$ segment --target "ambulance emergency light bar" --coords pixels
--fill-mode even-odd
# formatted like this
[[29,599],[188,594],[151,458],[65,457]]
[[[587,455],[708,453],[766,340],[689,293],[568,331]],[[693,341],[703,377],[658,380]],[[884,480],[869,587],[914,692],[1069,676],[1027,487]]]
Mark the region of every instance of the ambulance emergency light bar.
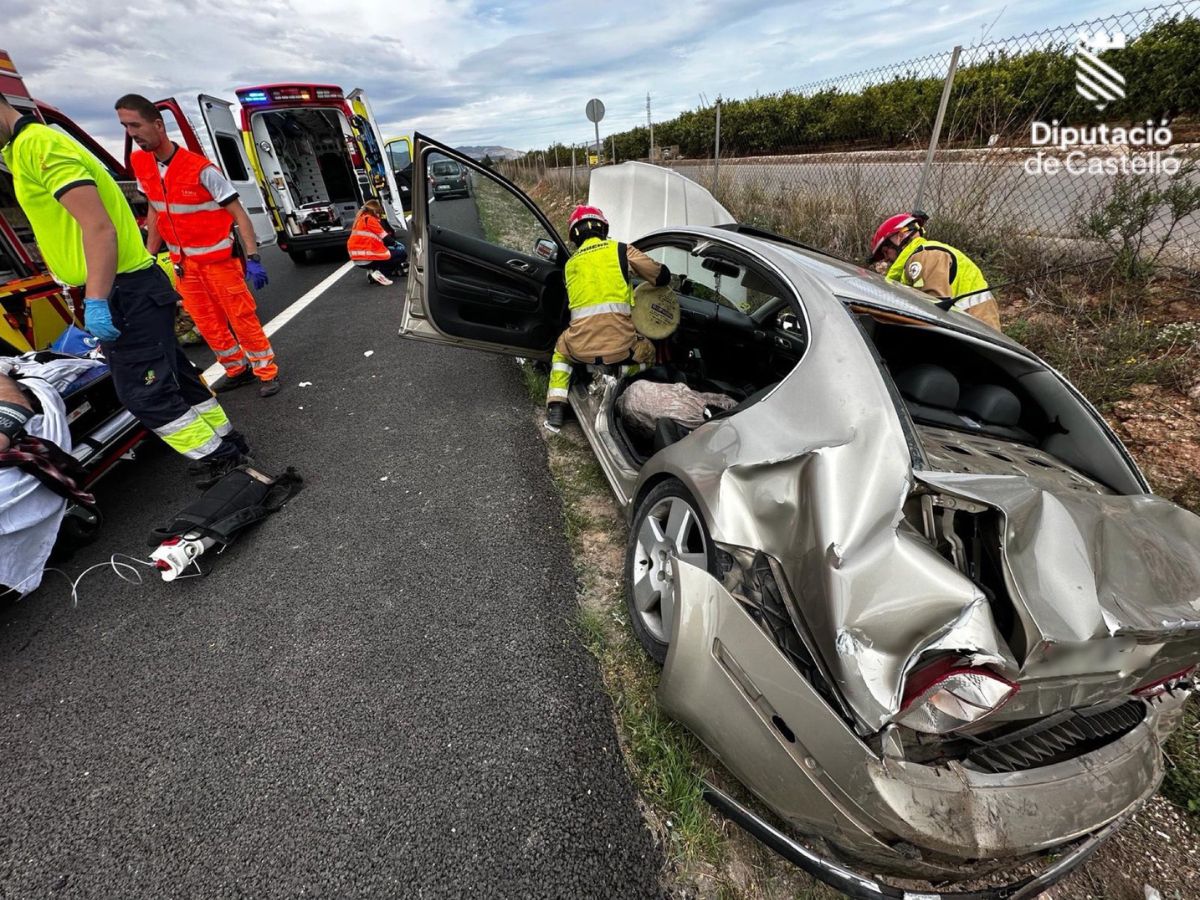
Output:
[[341,101],[345,98],[340,88],[329,86],[303,85],[282,85],[277,87],[269,87],[238,90],[237,95],[243,104],[256,104],[276,102],[307,102],[313,100],[330,100]]

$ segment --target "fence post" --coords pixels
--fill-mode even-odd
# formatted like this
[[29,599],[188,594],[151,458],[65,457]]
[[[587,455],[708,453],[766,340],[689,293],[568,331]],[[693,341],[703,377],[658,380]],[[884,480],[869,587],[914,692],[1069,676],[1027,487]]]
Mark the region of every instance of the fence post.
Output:
[[720,139],[721,137],[721,101],[719,97],[716,103],[715,139],[713,193],[717,193],[719,186]]
[[913,210],[921,210],[928,179],[938,143],[962,48],[961,46],[955,46],[951,58],[925,161],[922,169]]

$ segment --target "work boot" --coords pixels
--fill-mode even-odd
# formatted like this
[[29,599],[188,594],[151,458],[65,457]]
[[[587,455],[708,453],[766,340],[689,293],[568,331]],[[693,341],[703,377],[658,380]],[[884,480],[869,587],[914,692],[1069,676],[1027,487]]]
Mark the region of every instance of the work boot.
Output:
[[375,283],[384,286],[389,286],[393,284],[393,281],[387,277],[379,270],[371,270],[368,274],[368,278]]
[[242,455],[248,457],[253,456],[252,451],[245,436],[239,431],[234,430],[225,435],[225,439],[235,446]]
[[263,381],[259,389],[259,396],[264,398],[272,396],[280,391],[282,387],[277,378]]
[[230,376],[226,375],[217,385],[213,390],[217,393],[224,393],[249,384],[255,381],[255,377],[251,369],[247,367],[242,372],[235,376]]
[[552,402],[547,405],[545,427],[554,432],[558,431],[563,427],[566,404],[561,402]]
[[210,488],[230,472],[242,465],[249,465],[252,461],[242,453],[226,456],[210,460],[202,460],[199,466],[189,467],[189,471],[196,470],[194,473],[197,477],[194,483],[197,489],[204,491]]

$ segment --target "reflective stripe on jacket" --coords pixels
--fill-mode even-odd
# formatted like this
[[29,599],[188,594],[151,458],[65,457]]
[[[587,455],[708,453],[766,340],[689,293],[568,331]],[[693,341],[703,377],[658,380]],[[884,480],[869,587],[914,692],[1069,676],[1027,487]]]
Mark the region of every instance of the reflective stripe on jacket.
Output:
[[378,218],[365,211],[360,211],[353,224],[347,247],[351,260],[358,262],[390,259],[390,252],[382,239],[388,234]]
[[963,310],[992,298],[987,290],[988,284],[979,267],[963,252],[947,244],[929,240],[917,235],[904,247],[889,268],[886,278],[932,293],[942,290],[942,288],[926,284],[922,275],[922,266],[912,264],[920,261],[911,259],[914,255],[932,252],[949,254],[951,259],[949,271],[949,296],[957,298],[965,294],[973,295],[954,307]]
[[572,321],[595,314],[590,308],[601,307],[603,312],[613,313],[630,316],[633,296],[632,287],[623,270],[617,241],[589,238],[565,264],[565,278]]
[[135,149],[130,157],[131,168],[156,215],[158,232],[176,263],[184,260],[203,262],[227,259],[232,255],[234,218],[229,211],[216,202],[200,180],[201,171],[212,164],[207,158],[178,146],[164,176],[160,174],[157,161],[152,153]]

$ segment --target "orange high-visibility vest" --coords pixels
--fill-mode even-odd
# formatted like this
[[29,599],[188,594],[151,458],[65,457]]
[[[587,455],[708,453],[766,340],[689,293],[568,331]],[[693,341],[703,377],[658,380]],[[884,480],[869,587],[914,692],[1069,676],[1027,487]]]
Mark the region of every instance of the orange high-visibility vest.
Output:
[[390,259],[390,253],[383,240],[387,233],[378,218],[364,210],[359,213],[353,224],[351,234],[347,243],[347,250],[352,261],[361,262]]
[[183,261],[207,262],[228,259],[232,254],[233,243],[232,230],[234,217],[214,199],[200,181],[200,172],[212,163],[202,155],[177,146],[164,177],[160,175],[156,159],[152,153],[135,149],[130,157],[131,168],[156,215],[158,232],[164,241],[174,262]]

